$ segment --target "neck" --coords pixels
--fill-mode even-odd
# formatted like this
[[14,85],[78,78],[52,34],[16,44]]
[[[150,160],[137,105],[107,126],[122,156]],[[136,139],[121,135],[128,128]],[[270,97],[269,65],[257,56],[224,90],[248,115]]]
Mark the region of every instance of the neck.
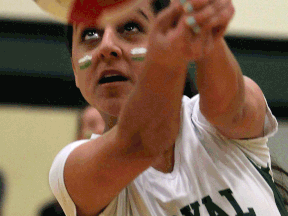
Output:
[[117,121],[117,117],[105,115],[102,115],[103,119],[105,123],[104,133],[108,131],[113,127],[116,125]]

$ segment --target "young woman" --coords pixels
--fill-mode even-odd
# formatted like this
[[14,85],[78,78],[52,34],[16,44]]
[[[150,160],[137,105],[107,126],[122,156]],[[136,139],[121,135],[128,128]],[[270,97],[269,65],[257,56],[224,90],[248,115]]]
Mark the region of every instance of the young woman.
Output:
[[[67,216],[118,215],[168,216],[215,215],[243,215],[276,216],[280,215],[271,189],[254,166],[267,168],[271,165],[267,139],[277,131],[277,123],[266,104],[263,94],[257,84],[242,74],[239,66],[224,40],[224,33],[235,12],[231,0],[189,0],[183,5],[175,0],[165,9],[156,15],[151,9],[151,3],[145,0],[134,10],[126,13],[114,23],[107,23],[103,26],[79,24],[73,24],[72,51],[71,59],[75,75],[76,84],[87,101],[100,112],[105,122],[105,132],[102,136],[93,134],[91,139],[74,142],[64,148],[55,158],[50,173],[50,186]],[[188,62],[195,61],[197,68],[197,85],[200,94],[192,98],[182,97]],[[143,62],[130,53],[136,50],[148,49]]]

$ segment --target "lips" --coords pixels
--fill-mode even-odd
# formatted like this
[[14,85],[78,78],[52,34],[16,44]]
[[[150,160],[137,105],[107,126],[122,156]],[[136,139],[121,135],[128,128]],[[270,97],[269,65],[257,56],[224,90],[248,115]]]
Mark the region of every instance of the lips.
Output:
[[128,81],[129,78],[119,71],[113,70],[106,70],[108,71],[103,71],[103,74],[102,72],[98,83],[101,84],[111,83],[116,82],[123,82]]

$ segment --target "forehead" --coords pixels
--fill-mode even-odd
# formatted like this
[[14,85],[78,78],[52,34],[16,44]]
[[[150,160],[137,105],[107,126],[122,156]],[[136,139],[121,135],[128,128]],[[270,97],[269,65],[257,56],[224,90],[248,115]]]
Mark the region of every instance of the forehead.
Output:
[[[128,18],[137,17],[137,16],[143,18],[147,21],[152,21],[154,15],[151,4],[150,0],[144,0],[137,4],[137,6],[132,9],[124,9],[123,13],[107,13],[102,17],[102,20],[104,20],[104,22],[100,23],[95,20],[91,20],[91,22],[83,23],[73,23],[73,29],[76,30],[82,27],[92,27],[96,26],[100,28],[104,28],[108,25],[114,25],[118,23],[122,23],[120,22]],[[114,18],[110,19],[112,18],[107,19],[110,21],[106,21],[106,16],[107,17],[112,17],[115,15],[113,14],[117,14],[118,15]]]

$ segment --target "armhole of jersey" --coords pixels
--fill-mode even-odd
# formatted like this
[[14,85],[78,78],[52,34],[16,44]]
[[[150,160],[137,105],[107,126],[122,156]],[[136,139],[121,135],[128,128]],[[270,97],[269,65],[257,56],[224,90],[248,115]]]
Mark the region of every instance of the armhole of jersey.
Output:
[[64,147],[57,155],[54,160],[49,173],[49,181],[50,187],[54,195],[64,212],[66,216],[76,216],[76,207],[69,194],[66,188],[64,180],[64,169],[66,162],[67,159],[71,152],[73,151],[79,146],[88,141],[86,140],[79,140],[81,141],[76,141]]
[[[66,146],[58,153],[53,162],[49,173],[49,181],[50,187],[55,197],[66,215],[72,216],[76,216],[77,212],[76,207],[67,190],[65,185],[64,178],[64,170],[66,162],[66,161],[69,156],[76,148],[90,140],[86,139],[84,140],[78,140]],[[93,137],[95,139],[101,135],[97,135]]]
[[285,207],[284,200],[282,196],[278,190],[272,178],[272,177],[269,172],[270,171],[270,167],[268,165],[267,168],[262,168],[264,167],[259,168],[252,160],[248,158],[248,159],[253,165],[264,179],[270,187],[273,192],[275,201],[278,209],[281,215],[282,216],[288,216],[288,213]]

